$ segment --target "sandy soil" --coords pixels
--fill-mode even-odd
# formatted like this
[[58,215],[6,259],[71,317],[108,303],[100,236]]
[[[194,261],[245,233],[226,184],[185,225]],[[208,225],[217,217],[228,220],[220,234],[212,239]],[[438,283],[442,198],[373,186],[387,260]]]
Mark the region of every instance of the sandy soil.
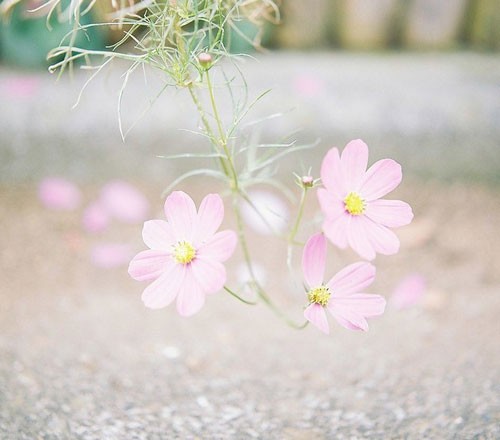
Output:
[[[372,321],[369,334],[350,332],[331,322],[332,335],[324,336],[311,326],[302,331],[291,330],[263,306],[247,307],[223,293],[213,296],[199,315],[189,319],[180,318],[172,308],[156,311],[145,310],[139,298],[144,285],[129,279],[124,267],[106,270],[90,265],[88,255],[91,245],[106,240],[122,240],[141,250],[140,227],[114,224],[110,232],[92,237],[81,232],[80,211],[64,214],[45,210],[39,205],[34,187],[0,187],[1,266],[0,337],[0,437],[7,439],[190,439],[263,438],[267,439],[428,438],[492,439],[500,437],[500,357],[498,349],[500,302],[500,269],[499,246],[500,198],[497,188],[415,181],[406,183],[396,195],[411,202],[417,215],[414,224],[400,231],[402,250],[397,256],[377,258],[378,278],[371,291],[389,296],[398,280],[410,272],[420,272],[430,285],[421,303],[401,312],[389,307],[385,316]],[[304,293],[285,282],[280,253],[267,240],[254,238],[254,252],[273,276],[269,280],[270,292],[293,318],[300,319]],[[332,252],[329,267],[332,272],[356,257]],[[159,187],[143,187],[160,213]],[[85,188],[85,197],[89,201],[98,189]]]

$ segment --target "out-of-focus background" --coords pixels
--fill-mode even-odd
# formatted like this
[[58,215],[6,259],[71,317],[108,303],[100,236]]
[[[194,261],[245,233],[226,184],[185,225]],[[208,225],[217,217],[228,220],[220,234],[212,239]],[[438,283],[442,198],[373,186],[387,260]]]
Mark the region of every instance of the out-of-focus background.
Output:
[[[332,334],[327,338],[311,327],[299,332],[290,329],[263,307],[246,307],[223,293],[212,296],[197,317],[180,319],[173,308],[150,312],[139,301],[144,284],[133,282],[126,273],[127,261],[144,247],[140,235],[142,220],[162,217],[162,190],[194,165],[186,160],[165,160],[157,156],[207,149],[203,139],[191,133],[200,123],[184,92],[168,89],[156,100],[164,79],[151,72],[130,76],[122,105],[123,130],[129,131],[123,143],[118,124],[118,95],[127,65],[118,62],[88,85],[77,106],[73,107],[90,72],[77,69],[59,78],[47,72],[46,54],[69,31],[68,23],[53,21],[48,32],[45,18],[29,11],[37,2],[23,2],[0,25],[0,201],[0,437],[10,439],[248,438],[293,439],[368,438],[500,438],[500,357],[498,350],[500,299],[500,193],[500,3],[496,0],[283,0],[281,25],[266,28],[262,45],[270,50],[256,53],[237,33],[230,37],[230,50],[252,54],[241,61],[252,97],[269,88],[273,89],[248,116],[249,121],[282,112],[283,116],[246,131],[247,135],[276,140],[293,134],[301,142],[318,142],[318,147],[283,160],[278,175],[283,183],[294,189],[292,172],[305,173],[310,166],[316,178],[323,155],[332,146],[343,147],[348,140],[361,137],[370,146],[370,163],[389,156],[403,164],[404,182],[392,195],[413,205],[415,221],[398,231],[402,245],[398,256],[376,258],[378,275],[372,291],[388,298],[387,314],[371,321],[369,334],[352,333],[331,322]],[[264,281],[278,303],[295,319],[300,320],[304,292],[288,280],[280,245],[258,231],[252,233],[252,250]],[[192,193],[198,204],[204,194],[221,188],[205,176],[185,181],[176,187]],[[117,41],[120,31],[101,29],[81,38],[79,45],[97,49]],[[328,257],[330,274],[358,258],[354,254],[331,249]],[[229,264],[230,283],[237,285],[244,277],[236,255]],[[104,20],[110,6],[99,1],[93,19]],[[293,217],[294,206],[283,199],[283,217]],[[256,29],[242,21],[240,30],[252,38]],[[308,212],[317,211],[317,202],[311,197]],[[234,225],[229,213],[225,226]]]

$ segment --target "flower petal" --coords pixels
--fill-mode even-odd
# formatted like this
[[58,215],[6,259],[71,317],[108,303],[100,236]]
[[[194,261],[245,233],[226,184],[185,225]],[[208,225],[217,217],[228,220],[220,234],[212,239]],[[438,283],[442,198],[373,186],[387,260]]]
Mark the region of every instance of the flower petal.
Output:
[[186,271],[184,265],[177,264],[170,259],[163,274],[145,289],[142,295],[142,300],[146,307],[154,309],[162,308],[170,304],[180,292],[182,286],[184,281]]
[[359,330],[368,331],[368,324],[365,318],[357,313],[341,305],[336,305],[334,301],[330,300],[328,305],[328,309],[331,314],[337,321],[340,325],[348,329],[353,330]]
[[204,244],[197,250],[197,254],[200,258],[209,259],[213,259],[219,262],[225,262],[233,253],[237,243],[237,237],[235,232],[231,230],[223,230],[225,231],[220,231],[214,235]]
[[314,325],[325,334],[329,334],[329,326],[324,308],[318,304],[310,304],[304,311],[304,317],[310,322]]
[[379,199],[367,203],[366,209],[364,213],[365,215],[375,222],[383,225],[387,227],[400,227],[409,224],[413,218],[413,213],[410,205],[402,201],[396,200],[391,200]]
[[347,266],[337,273],[327,284],[334,296],[334,297],[351,295],[358,292],[371,284],[375,280],[376,269],[374,265],[366,262],[358,262]]
[[302,267],[305,280],[309,287],[311,288],[319,286],[323,283],[326,261],[327,243],[325,237],[321,232],[310,237],[304,247],[302,259]]
[[368,260],[373,260],[376,256],[376,252],[369,238],[365,227],[368,222],[374,223],[372,221],[362,216],[351,216],[350,223],[347,232],[348,232],[347,236],[348,242],[350,247],[362,257]]
[[198,225],[196,237],[194,239],[195,246],[199,244],[213,236],[220,226],[223,220],[224,214],[224,206],[221,197],[217,194],[207,194],[202,201],[198,211]]
[[334,220],[341,215],[345,213],[345,206],[343,200],[339,199],[332,193],[323,188],[318,188],[317,194],[320,206],[322,211],[327,219]]
[[341,156],[341,163],[345,181],[346,188],[350,191],[358,191],[364,177],[368,161],[368,147],[362,140],[358,139],[349,142],[344,149]]
[[391,159],[384,159],[376,162],[368,169],[366,173],[360,189],[360,193],[368,202],[379,198],[385,195],[397,187],[400,183],[402,179],[402,170],[400,164]]
[[335,296],[331,298],[332,303],[334,308],[339,307],[349,310],[364,317],[371,317],[378,316],[384,313],[386,301],[382,296],[378,295],[360,293],[347,296]]
[[181,191],[174,191],[166,199],[164,208],[166,217],[172,229],[173,236],[176,238],[176,241],[180,241],[184,240],[192,242],[194,233],[197,226],[197,214],[195,205],[190,196]]
[[161,220],[149,220],[144,223],[142,234],[144,242],[150,249],[160,250],[166,253],[170,253],[170,248],[176,241],[174,235],[173,235],[171,226],[165,221]]
[[344,250],[348,245],[348,231],[351,219],[351,216],[346,213],[336,219],[332,220],[328,219],[324,221],[322,229],[328,239],[335,245]]
[[177,310],[180,315],[186,317],[191,316],[198,312],[202,307],[204,305],[206,296],[202,288],[195,278],[192,273],[188,270],[184,279],[177,298]]
[[130,262],[128,270],[129,275],[134,279],[139,281],[152,280],[159,278],[165,270],[168,270],[173,263],[173,261],[167,253],[155,250],[147,250],[139,253]]
[[339,152],[337,148],[332,148],[326,154],[322,162],[320,174],[322,182],[328,191],[333,193],[338,198],[343,200],[347,193],[340,160]]
[[208,294],[214,293],[222,289],[227,279],[226,270],[223,264],[212,259],[199,258],[195,258],[190,265],[190,269],[197,282],[205,293]]
[[362,223],[365,233],[373,248],[378,253],[386,255],[391,255],[395,254],[399,251],[400,243],[399,239],[393,231],[384,226],[374,222],[365,216]]

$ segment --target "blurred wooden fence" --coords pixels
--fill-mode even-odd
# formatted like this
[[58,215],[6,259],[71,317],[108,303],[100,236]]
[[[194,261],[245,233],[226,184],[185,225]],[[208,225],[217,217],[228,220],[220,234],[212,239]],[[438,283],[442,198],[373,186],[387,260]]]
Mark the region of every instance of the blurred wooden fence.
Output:
[[500,0],[282,0],[282,25],[272,31],[271,44],[278,47],[299,49],[329,47],[352,49],[381,49],[394,47],[399,48],[424,49],[444,49],[462,47],[493,49],[500,49]]

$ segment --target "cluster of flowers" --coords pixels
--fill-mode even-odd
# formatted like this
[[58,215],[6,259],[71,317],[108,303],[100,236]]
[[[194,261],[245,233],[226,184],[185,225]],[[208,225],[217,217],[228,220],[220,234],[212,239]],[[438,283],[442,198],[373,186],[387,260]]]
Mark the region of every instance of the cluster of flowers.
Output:
[[[308,302],[304,311],[305,318],[324,333],[329,333],[326,309],[340,325],[353,330],[368,330],[367,318],[382,315],[386,302],[382,296],[363,292],[374,280],[376,271],[373,264],[363,261],[349,265],[325,282],[327,240],[342,249],[350,247],[365,260],[373,260],[377,254],[392,255],[399,251],[399,240],[391,229],[409,224],[413,217],[411,207],[403,201],[381,199],[400,184],[402,177],[401,165],[390,159],[380,160],[368,168],[368,147],[362,140],[348,142],[341,155],[337,148],[330,149],[323,160],[320,173],[322,186],[316,192],[324,218],[322,231],[310,237],[304,247],[302,257],[303,276],[307,287],[306,296]],[[148,308],[162,308],[176,300],[178,313],[186,317],[198,312],[204,304],[206,296],[221,290],[226,283],[226,271],[223,264],[233,253],[237,244],[237,234],[230,230],[218,231],[224,216],[224,208],[221,196],[209,193],[203,200],[198,210],[188,194],[176,190],[168,196],[165,203],[165,220],[149,220],[143,226],[143,240],[149,248],[134,257],[129,266],[129,274],[136,280],[153,282],[143,291],[142,300]],[[315,184],[311,176],[306,176],[301,183],[311,186]]]

